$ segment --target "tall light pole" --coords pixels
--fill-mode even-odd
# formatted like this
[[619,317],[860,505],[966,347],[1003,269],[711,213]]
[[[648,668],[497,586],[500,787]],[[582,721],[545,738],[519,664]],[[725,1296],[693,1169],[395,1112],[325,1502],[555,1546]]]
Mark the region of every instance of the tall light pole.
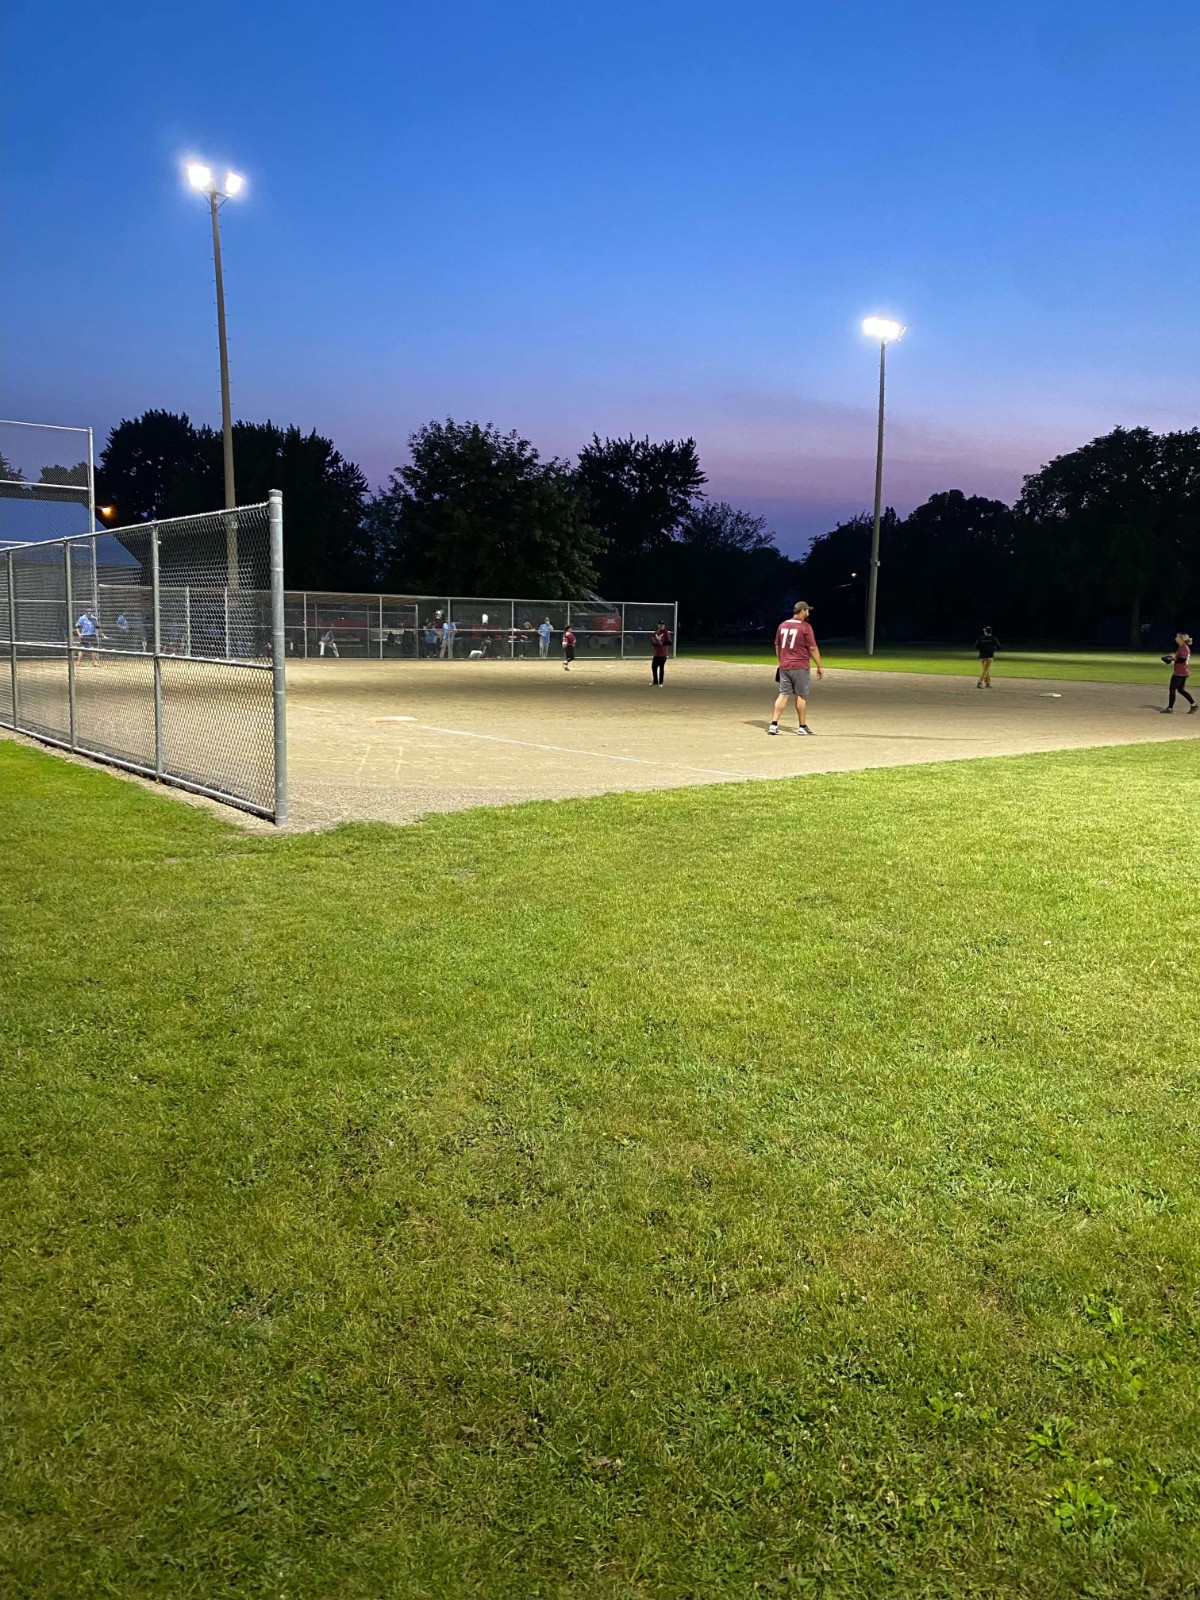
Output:
[[[225,508],[232,511],[236,506],[231,405],[223,279],[218,211],[226,200],[239,194],[244,187],[245,178],[231,171],[225,173],[223,182],[218,183],[212,169],[204,163],[194,162],[186,167],[188,180],[192,188],[205,195],[210,203],[215,273],[221,388]],[[238,587],[237,527],[235,518],[228,518],[227,523],[227,564],[229,587]]]
[[866,621],[866,653],[869,658],[875,654],[875,641],[882,495],[886,350],[888,343],[899,339],[905,330],[897,321],[869,316],[862,322],[862,332],[869,337],[880,341],[880,356],[879,399],[874,509]]

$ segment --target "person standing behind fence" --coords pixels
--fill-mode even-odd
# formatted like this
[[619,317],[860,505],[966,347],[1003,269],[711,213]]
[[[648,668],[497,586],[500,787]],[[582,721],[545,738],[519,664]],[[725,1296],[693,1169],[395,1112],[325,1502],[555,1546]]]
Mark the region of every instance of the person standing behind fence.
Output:
[[664,686],[665,666],[673,640],[672,635],[665,622],[659,621],[652,637],[652,685]]
[[564,670],[569,670],[570,664],[575,658],[576,636],[569,623],[562,635],[562,642]]
[[442,623],[440,657],[442,659],[453,659],[453,651],[457,628],[453,620],[448,618]]
[[979,677],[976,688],[991,688],[991,673],[994,657],[999,646],[990,626],[985,626],[974,647],[980,664]]
[[319,656],[324,658],[328,646],[333,658],[340,659],[335,635],[332,628],[328,628],[321,636],[319,642]]
[[431,660],[436,657],[438,649],[440,633],[439,625],[434,618],[430,618],[425,625],[423,633],[426,657]]
[[99,655],[98,646],[102,636],[94,612],[88,607],[78,619],[74,629],[78,642],[76,653],[77,663],[82,661],[85,650],[90,650],[93,662],[99,664]]
[[1162,661],[1172,667],[1172,676],[1170,680],[1168,704],[1163,710],[1164,714],[1172,714],[1177,694],[1189,702],[1189,715],[1197,711],[1197,703],[1187,688],[1187,683],[1190,672],[1190,659],[1192,639],[1190,635],[1181,632],[1176,634],[1176,647],[1174,653],[1162,656]]
[[537,631],[539,639],[539,659],[547,659],[550,645],[554,631],[548,616],[539,627]]

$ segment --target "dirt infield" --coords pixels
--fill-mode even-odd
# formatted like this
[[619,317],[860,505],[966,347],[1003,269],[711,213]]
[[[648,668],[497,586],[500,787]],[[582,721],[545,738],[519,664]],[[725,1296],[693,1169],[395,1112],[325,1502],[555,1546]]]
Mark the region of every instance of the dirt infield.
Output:
[[765,735],[775,689],[768,668],[686,658],[668,663],[666,687],[651,687],[648,662],[579,663],[567,674],[557,662],[482,663],[313,661],[288,666],[289,762],[292,822],[299,827],[326,826],[342,820],[411,821],[425,813],[525,801],[1062,749],[1200,736],[1200,717],[1158,715],[1166,694],[1139,686],[998,678],[993,690],[975,690],[974,678],[834,670],[815,688],[808,707],[814,738],[796,737],[793,713],[774,740]]

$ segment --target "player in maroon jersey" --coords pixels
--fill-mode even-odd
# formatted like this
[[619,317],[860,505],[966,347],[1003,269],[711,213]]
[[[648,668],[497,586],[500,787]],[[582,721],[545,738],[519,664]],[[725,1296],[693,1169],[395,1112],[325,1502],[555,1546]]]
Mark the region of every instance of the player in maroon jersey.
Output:
[[798,718],[798,735],[811,736],[813,731],[806,722],[806,700],[809,693],[811,664],[815,663],[819,680],[824,676],[820,652],[811,626],[807,620],[811,609],[807,602],[796,601],[793,618],[782,622],[777,629],[775,647],[779,665],[777,676],[779,690],[768,732],[772,736],[779,732],[779,718],[791,698],[795,699]]

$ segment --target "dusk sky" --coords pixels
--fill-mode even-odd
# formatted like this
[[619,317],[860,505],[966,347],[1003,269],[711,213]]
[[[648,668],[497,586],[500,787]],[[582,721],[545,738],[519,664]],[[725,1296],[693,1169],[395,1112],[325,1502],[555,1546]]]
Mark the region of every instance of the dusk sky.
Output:
[[154,405],[220,423],[212,268],[207,208],[182,182],[183,159],[200,156],[247,174],[247,194],[223,210],[234,415],[316,427],[381,483],[420,422],[448,415],[519,429],[546,454],[574,454],[591,433],[697,437],[711,493],[765,515],[791,551],[872,498],[877,351],[857,331],[864,313],[898,316],[910,330],[890,359],[886,499],[903,511],[944,487],[1013,498],[1025,472],[1117,424],[1178,428],[1200,425],[1199,7],[1189,4],[910,4],[510,3],[178,4],[9,1],[4,114],[3,415],[107,428]]

